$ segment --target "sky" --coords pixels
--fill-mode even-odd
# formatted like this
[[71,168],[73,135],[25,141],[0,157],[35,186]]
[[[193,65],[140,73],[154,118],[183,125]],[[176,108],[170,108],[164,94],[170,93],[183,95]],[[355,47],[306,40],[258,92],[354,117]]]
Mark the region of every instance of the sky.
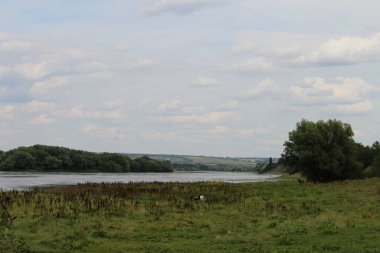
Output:
[[369,146],[380,137],[380,21],[379,0],[130,0],[0,0],[0,151],[37,144],[53,145],[99,152],[114,152],[203,155],[241,157],[279,157],[289,133],[301,119],[314,120],[337,119],[350,124],[355,132],[355,140]]

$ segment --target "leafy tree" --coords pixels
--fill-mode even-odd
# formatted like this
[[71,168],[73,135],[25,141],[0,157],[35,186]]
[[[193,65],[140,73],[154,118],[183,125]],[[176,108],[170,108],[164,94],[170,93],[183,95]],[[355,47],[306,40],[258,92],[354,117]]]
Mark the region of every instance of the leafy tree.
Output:
[[372,145],[372,150],[373,148],[376,152],[380,152],[380,145],[379,141],[375,141]]
[[0,170],[5,171],[23,170],[62,171],[89,172],[101,171],[102,172],[127,172],[131,171],[138,172],[160,172],[173,171],[170,161],[159,161],[145,157],[139,158],[135,160],[131,160],[127,155],[115,153],[96,153],[70,149],[62,147],[57,147],[41,145],[35,145],[31,147],[22,147],[5,152],[0,152]]
[[13,152],[8,156],[6,156],[5,160],[1,163],[0,168],[2,170],[17,170],[15,171],[32,170],[35,166],[35,160],[33,156],[27,152],[23,150],[17,150]]
[[358,161],[362,163],[364,167],[365,168],[369,167],[373,162],[375,158],[376,154],[376,150],[373,148],[369,146],[365,146],[360,143],[357,143],[357,155]]
[[62,170],[62,161],[52,156],[47,156],[43,162],[43,169],[46,171],[58,171]]
[[3,160],[4,156],[4,151],[0,150],[0,162]]
[[375,159],[372,166],[372,176],[379,177],[380,177],[380,152],[375,158]]
[[304,119],[296,125],[296,129],[289,133],[289,140],[284,143],[284,151],[282,155],[282,161],[288,168],[291,173],[301,172],[308,180],[315,181],[326,181],[350,179],[361,177],[361,172],[362,166],[357,162],[356,155],[356,145],[353,139],[354,134],[350,125],[337,120],[333,120],[313,122]]
[[144,156],[133,160],[131,168],[131,170],[135,172],[169,172],[173,171],[171,164],[169,161],[160,161],[152,159],[146,156]]

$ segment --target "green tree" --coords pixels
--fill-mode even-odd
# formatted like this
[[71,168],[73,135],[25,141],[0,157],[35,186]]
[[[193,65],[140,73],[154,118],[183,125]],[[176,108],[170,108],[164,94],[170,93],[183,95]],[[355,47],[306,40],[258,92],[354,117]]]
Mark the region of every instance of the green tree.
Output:
[[47,156],[43,162],[43,169],[46,171],[58,171],[62,170],[62,161],[52,156]]
[[376,155],[376,150],[373,148],[369,146],[364,146],[363,144],[359,143],[357,143],[357,155],[358,161],[362,163],[364,167],[365,168],[369,167],[373,162]]
[[380,145],[379,141],[375,141],[372,145],[372,147],[376,152],[380,152]]
[[379,177],[380,177],[380,152],[375,158],[375,159],[372,166],[372,176]]
[[35,145],[30,147],[21,147],[4,152],[0,151],[0,171],[22,171],[31,170],[35,171],[39,170],[48,171],[64,171],[87,172],[93,172],[97,171],[106,172],[164,172],[173,170],[169,161],[157,161],[145,156],[132,161],[127,155],[115,153],[97,153],[52,146],[40,145]]
[[3,160],[0,166],[0,170],[15,170],[17,171],[30,170],[34,169],[35,164],[35,160],[33,156],[27,152],[22,150],[16,150],[13,152]]
[[299,172],[309,180],[326,182],[326,181],[350,179],[361,177],[362,171],[362,167],[356,158],[356,144],[353,139],[354,134],[350,125],[337,120],[333,120],[313,122],[304,119],[296,125],[296,129],[289,133],[289,140],[284,143],[284,151],[282,155],[282,161],[288,167],[289,172],[294,173]]

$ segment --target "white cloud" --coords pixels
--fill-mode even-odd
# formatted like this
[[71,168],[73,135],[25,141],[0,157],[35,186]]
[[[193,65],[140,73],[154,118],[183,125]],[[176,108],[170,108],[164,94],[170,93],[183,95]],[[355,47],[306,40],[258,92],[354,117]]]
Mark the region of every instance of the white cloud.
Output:
[[3,105],[5,106],[0,106],[0,117],[3,118],[11,118],[13,115],[14,107],[11,105]]
[[53,63],[46,61],[42,61],[38,63],[25,63],[17,64],[14,68],[15,72],[20,74],[26,78],[29,79],[33,80],[42,78],[48,75],[51,71],[51,65]]
[[0,32],[0,40],[3,40],[9,37],[8,34],[4,33],[5,32]]
[[238,131],[239,136],[244,137],[249,137],[256,136],[265,135],[273,133],[273,129],[276,128],[272,126],[270,127],[259,127],[248,129],[243,129]]
[[296,101],[301,104],[327,104],[334,103],[343,104],[348,103],[359,102],[366,98],[372,91],[376,90],[375,86],[370,85],[360,78],[356,77],[348,78],[339,77],[334,80],[326,80],[320,77],[311,77],[303,80],[302,84],[296,85],[291,87],[290,90]]
[[178,110],[182,108],[183,104],[180,100],[175,99],[165,103],[161,104],[158,106],[158,110],[162,112],[172,111],[174,110]]
[[122,107],[120,108],[100,108],[88,109],[81,105],[77,105],[79,106],[72,107],[70,110],[70,116],[77,119],[81,119],[102,120],[124,120],[125,118],[125,114]]
[[271,71],[276,67],[272,62],[267,59],[263,57],[256,57],[251,59],[244,62],[233,64],[232,68],[237,71],[248,72],[264,72]]
[[140,60],[136,60],[129,63],[128,66],[129,69],[143,69],[148,68],[154,65],[154,62],[152,60],[146,59],[138,59]]
[[249,41],[245,41],[233,47],[232,50],[233,53],[245,53],[257,50],[257,47],[255,43]]
[[86,133],[90,133],[94,132],[97,128],[95,125],[91,124],[87,125],[82,128],[82,131]]
[[23,108],[24,109],[27,111],[36,112],[42,111],[55,109],[56,107],[57,106],[53,103],[51,103],[35,100],[32,101],[24,105]]
[[363,101],[361,102],[360,102],[352,104],[340,104],[333,106],[332,110],[345,114],[351,114],[364,113],[372,110],[373,108],[372,102],[370,101]]
[[239,105],[239,102],[234,100],[230,100],[232,101],[229,101],[220,105],[217,109],[222,110],[234,110],[238,109]]
[[146,5],[143,9],[143,13],[147,15],[157,15],[168,12],[169,13],[173,13],[179,15],[183,15],[191,13],[207,7],[217,6],[223,4],[234,2],[233,0],[155,0],[150,4]]
[[5,87],[0,87],[0,96],[4,95],[5,94],[9,91],[9,89]]
[[334,80],[328,80],[318,77],[305,78],[302,83],[291,87],[290,91],[294,104],[304,106],[304,105],[325,107],[325,109],[343,113],[359,113],[368,111],[372,109],[372,103],[368,100],[371,93],[377,90],[374,86],[367,83],[363,80],[357,77],[347,78],[339,77]]
[[126,132],[117,127],[105,127],[99,126],[92,124],[88,124],[81,129],[82,131],[83,132],[91,136],[96,138],[111,139],[115,139],[120,140],[125,139],[126,135]]
[[208,133],[212,135],[227,135],[231,134],[232,131],[231,130],[229,127],[222,125],[218,125],[214,126],[211,130],[210,129]]
[[26,42],[19,41],[13,40],[9,40],[11,41],[0,41],[0,51],[7,52],[17,52],[21,51],[28,50],[31,48],[31,44]]
[[196,78],[193,83],[193,86],[202,87],[209,87],[216,86],[220,83],[215,79],[202,76],[200,76]]
[[5,66],[1,65],[0,66],[0,78],[10,73],[11,71],[11,69]]
[[66,76],[57,76],[48,79],[36,82],[32,85],[31,90],[32,92],[37,94],[50,92],[51,91],[56,91],[57,89],[61,89],[66,87],[66,86],[70,84],[70,81],[68,77]]
[[40,115],[31,119],[31,123],[35,125],[48,125],[52,123],[53,123],[54,120],[48,115],[47,114],[43,114],[41,115]]
[[189,134],[184,134],[180,132],[176,131],[162,132],[156,131],[158,130],[152,130],[154,131],[150,131],[144,132],[140,134],[142,139],[143,139],[150,142],[148,143],[157,142],[161,145],[163,144],[161,143],[172,143],[176,145],[174,146],[181,145],[198,144],[202,143],[203,140],[200,138],[194,138],[193,136],[189,136]]
[[[291,34],[271,33],[243,33],[243,37],[239,43],[232,48],[232,52],[239,55],[249,56],[254,57],[246,62],[239,63],[234,66],[237,69],[248,71],[258,70],[267,71],[277,67],[283,67],[287,68],[302,67],[336,66],[340,66],[372,62],[378,62],[380,58],[380,33],[373,34],[372,36],[350,36],[334,38],[327,38],[324,36],[304,36]],[[281,46],[277,41],[281,41]]]
[[373,61],[379,61],[380,53],[380,32],[370,37],[343,37],[336,39],[331,39],[323,43],[314,51],[304,54],[298,56],[293,62],[297,65],[304,66],[313,65],[322,66],[355,64]]
[[272,96],[276,94],[280,89],[280,88],[274,81],[270,79],[266,79],[259,83],[258,84],[243,95],[244,98],[260,98],[268,96]]
[[236,121],[240,120],[240,116],[237,114],[233,112],[229,111],[215,111],[211,112],[200,114],[179,115],[169,116],[156,116],[151,118],[153,121],[162,122],[180,123],[185,124],[207,124],[223,122],[227,122]]

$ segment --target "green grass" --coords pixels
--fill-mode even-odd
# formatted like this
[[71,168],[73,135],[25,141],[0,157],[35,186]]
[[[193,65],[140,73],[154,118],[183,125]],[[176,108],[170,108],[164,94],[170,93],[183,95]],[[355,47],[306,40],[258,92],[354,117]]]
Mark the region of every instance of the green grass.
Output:
[[[0,252],[150,252],[154,253],[167,252],[380,252],[380,179],[341,182],[326,184],[298,184],[296,180],[289,179],[273,183],[249,183],[245,184],[201,183],[186,184],[170,183],[91,184],[37,190],[30,192],[0,192],[1,209],[0,240]],[[201,193],[208,198],[205,202],[194,201],[192,197]]]

